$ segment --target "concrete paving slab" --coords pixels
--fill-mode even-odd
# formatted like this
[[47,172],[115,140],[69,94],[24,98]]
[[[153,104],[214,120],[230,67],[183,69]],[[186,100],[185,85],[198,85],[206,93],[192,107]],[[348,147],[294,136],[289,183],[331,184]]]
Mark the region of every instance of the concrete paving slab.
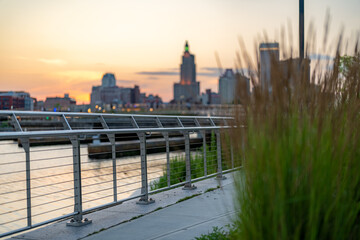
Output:
[[190,239],[207,233],[212,230],[212,227],[217,226],[222,227],[230,223],[235,214],[232,196],[234,189],[233,184],[228,184],[219,189],[215,190],[176,204],[170,206],[137,219],[119,225],[85,238],[87,240],[93,240],[100,239],[104,240],[113,239],[125,239],[130,240],[149,239]]
[[[12,237],[11,239],[48,239],[61,240],[66,239],[73,240],[83,238],[95,232],[98,232],[113,227],[137,217],[148,214],[157,209],[166,207],[174,204],[180,199],[191,196],[195,194],[203,194],[208,188],[215,188],[219,185],[231,185],[233,181],[232,174],[227,174],[227,179],[219,181],[214,178],[210,178],[202,181],[196,182],[197,189],[193,190],[182,190],[181,187],[151,195],[152,198],[155,199],[155,203],[148,205],[140,205],[136,204],[137,199],[128,201],[116,206],[85,215],[86,218],[92,219],[93,223],[82,227],[66,227],[66,221],[61,221],[33,230],[22,233]],[[204,207],[200,203],[192,203],[202,210],[196,217],[191,212],[191,208],[183,207],[179,209],[178,215],[175,214],[177,210],[168,209],[174,212],[173,218],[179,217],[190,218],[201,220],[203,216],[207,217],[208,212],[217,212],[222,207],[213,203],[215,207],[208,206],[208,208]],[[218,198],[216,191],[214,190],[212,198]],[[203,197],[211,198],[207,192]],[[180,202],[178,206],[183,206]],[[189,199],[185,202],[192,200],[193,199]]]

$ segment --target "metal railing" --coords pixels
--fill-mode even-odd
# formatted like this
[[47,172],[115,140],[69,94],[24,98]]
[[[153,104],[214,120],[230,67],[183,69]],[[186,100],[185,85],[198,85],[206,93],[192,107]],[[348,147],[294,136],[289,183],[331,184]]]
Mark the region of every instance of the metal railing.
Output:
[[[154,201],[148,195],[167,189],[183,185],[185,189],[194,189],[193,181],[212,176],[222,179],[224,172],[232,170],[239,165],[234,158],[231,146],[221,144],[221,131],[232,126],[232,118],[226,117],[109,114],[67,113],[8,111],[0,111],[1,126],[7,131],[0,133],[0,215],[0,237],[6,236],[59,220],[72,218],[66,225],[79,226],[92,222],[83,216],[91,212],[121,203],[128,200],[139,198],[138,204],[148,204]],[[103,148],[98,154],[109,153],[111,160],[93,160],[86,151],[91,147]],[[90,140],[95,137],[102,142],[95,144],[82,144],[86,139]],[[55,145],[59,139],[68,139],[69,144]],[[225,164],[221,159],[225,156],[230,164]],[[31,147],[35,143],[42,146]],[[179,177],[181,172],[186,178]],[[147,152],[158,152],[153,154]]]

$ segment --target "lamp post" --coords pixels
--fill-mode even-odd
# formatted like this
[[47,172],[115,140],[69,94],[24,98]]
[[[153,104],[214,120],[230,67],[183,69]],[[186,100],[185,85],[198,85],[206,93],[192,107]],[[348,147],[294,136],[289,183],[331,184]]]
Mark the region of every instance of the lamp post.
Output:
[[304,58],[304,0],[299,0],[299,51],[300,63]]

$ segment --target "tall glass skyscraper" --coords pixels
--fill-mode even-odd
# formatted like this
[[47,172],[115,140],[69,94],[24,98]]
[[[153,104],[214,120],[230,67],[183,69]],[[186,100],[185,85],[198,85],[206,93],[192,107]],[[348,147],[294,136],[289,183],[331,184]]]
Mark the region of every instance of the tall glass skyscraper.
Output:
[[260,53],[260,82],[262,89],[266,89],[270,92],[272,92],[271,77],[273,73],[274,69],[273,70],[274,64],[279,64],[279,43],[261,43],[259,47]]
[[174,83],[174,100],[177,102],[196,102],[198,98],[200,90],[199,82],[196,82],[196,71],[195,56],[191,54],[190,55],[188,42],[186,41],[184,54],[182,57],[182,63],[180,67],[180,83]]

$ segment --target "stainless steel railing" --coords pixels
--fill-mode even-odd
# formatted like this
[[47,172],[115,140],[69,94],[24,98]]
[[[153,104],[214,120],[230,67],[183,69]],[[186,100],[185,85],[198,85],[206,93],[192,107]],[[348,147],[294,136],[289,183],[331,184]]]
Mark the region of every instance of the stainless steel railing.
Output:
[[[178,116],[110,114],[67,113],[0,111],[0,122],[6,131],[0,132],[0,213],[0,237],[5,236],[63,219],[71,219],[67,224],[71,226],[80,226],[92,222],[83,216],[93,211],[118,204],[131,199],[139,198],[138,204],[148,204],[154,202],[148,195],[170,188],[183,185],[185,189],[194,189],[193,181],[212,176],[222,179],[225,166],[228,171],[240,165],[233,156],[230,144],[221,144],[220,132],[232,126],[232,118],[221,117]],[[88,157],[87,151],[88,145],[82,143],[93,136],[98,136],[100,140],[109,142],[100,144],[111,145],[111,160],[94,160]],[[158,139],[161,135],[163,143],[149,147],[153,137]],[[174,134],[181,135],[183,140],[174,144],[170,144]],[[67,138],[70,144],[52,145],[60,138]],[[118,154],[126,155],[131,151],[139,151],[139,155],[117,158]],[[31,147],[35,140],[43,146]],[[130,147],[123,150],[124,139]],[[148,152],[158,152],[163,149],[160,153],[148,154]],[[19,141],[20,148],[13,140]],[[224,164],[224,156],[229,164]]]

